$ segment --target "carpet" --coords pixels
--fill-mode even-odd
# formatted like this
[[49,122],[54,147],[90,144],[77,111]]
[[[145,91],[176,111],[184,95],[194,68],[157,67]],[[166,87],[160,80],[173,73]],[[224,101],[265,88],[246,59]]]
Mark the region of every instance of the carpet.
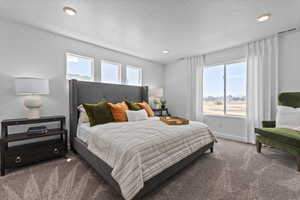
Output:
[[[300,200],[300,173],[296,171],[295,157],[271,148],[265,147],[262,150],[262,154],[257,154],[255,146],[226,140],[219,140],[215,147],[215,153],[206,153],[188,167],[164,183],[158,188],[143,198],[146,200],[252,200]],[[67,162],[66,159],[58,159],[27,167],[18,169],[10,172],[5,176],[0,178],[0,200],[121,200],[122,198],[115,193],[85,162],[76,155],[70,154],[71,161]]]

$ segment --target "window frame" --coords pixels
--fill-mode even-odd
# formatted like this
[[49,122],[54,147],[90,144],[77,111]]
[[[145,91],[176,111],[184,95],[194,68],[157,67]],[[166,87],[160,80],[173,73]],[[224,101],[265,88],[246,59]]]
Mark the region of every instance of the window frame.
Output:
[[[246,69],[247,72],[247,62],[246,58],[241,58],[243,59],[238,59],[229,61],[227,62],[215,63],[203,66],[206,68],[217,66],[222,66],[223,64],[224,75],[223,82],[224,80],[223,86],[224,84],[224,90],[223,99],[224,105],[223,110],[223,114],[215,114],[205,113],[204,110],[204,105],[202,102],[202,106],[203,114],[206,116],[210,116],[227,117],[246,118],[248,114],[247,111],[247,88],[246,91],[245,97],[246,99],[246,110],[245,115],[241,115],[227,114],[227,65],[235,64],[240,63],[245,63]],[[204,84],[204,80],[202,77],[202,85]],[[204,93],[203,92],[204,88],[202,86],[202,94]],[[246,75],[246,83],[247,81],[247,73]],[[203,94],[202,96],[202,100],[203,98]]]
[[80,58],[87,59],[91,60],[91,75],[92,79],[91,80],[87,80],[77,79],[75,80],[84,81],[92,82],[96,81],[95,72],[95,58],[93,57],[81,55],[73,53],[67,52],[65,54],[65,76],[66,80],[71,80],[71,78],[69,78],[67,73],[68,61],[68,56],[78,57]]
[[[142,81],[142,68],[137,66],[127,64],[125,68],[125,72],[126,76],[125,79],[125,83],[126,85],[135,86],[142,86],[143,82]],[[138,84],[128,84],[127,70],[128,68],[137,69],[138,69],[138,76],[139,74],[138,80]]]
[[[122,84],[122,64],[117,62],[103,59],[100,62],[100,69],[99,74],[100,74],[99,78],[100,82],[104,83],[115,84]],[[102,76],[103,62],[106,63],[114,65],[117,65],[118,67],[118,81],[119,81],[118,83],[108,82],[102,80]]]

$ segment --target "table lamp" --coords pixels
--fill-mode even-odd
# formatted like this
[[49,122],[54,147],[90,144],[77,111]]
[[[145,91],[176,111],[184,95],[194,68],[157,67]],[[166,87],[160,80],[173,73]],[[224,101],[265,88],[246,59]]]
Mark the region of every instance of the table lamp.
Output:
[[161,99],[164,95],[163,94],[163,88],[151,88],[149,92],[149,96],[152,100],[153,108],[158,109],[160,108],[160,103]]
[[151,88],[149,92],[149,96],[152,97],[159,98],[163,97],[163,88]]
[[28,119],[33,119],[40,118],[39,110],[42,105],[42,100],[40,95],[49,94],[49,80],[45,79],[38,78],[22,77],[15,79],[15,84],[16,94],[19,95],[26,95],[24,102],[25,107],[27,108],[27,112],[26,114]]

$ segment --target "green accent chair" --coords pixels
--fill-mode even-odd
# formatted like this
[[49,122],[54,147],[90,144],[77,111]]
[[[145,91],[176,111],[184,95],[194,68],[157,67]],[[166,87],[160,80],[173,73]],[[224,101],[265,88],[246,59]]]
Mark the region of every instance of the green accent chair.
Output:
[[[261,153],[262,144],[266,144],[281,150],[289,153],[295,156],[298,170],[300,173],[300,132],[295,130],[280,128],[276,128],[276,121],[263,121],[262,124],[263,128],[255,128],[256,137],[256,141],[257,153]],[[296,92],[292,93],[281,93],[279,96],[279,105],[288,106],[296,108],[300,108],[300,92]]]

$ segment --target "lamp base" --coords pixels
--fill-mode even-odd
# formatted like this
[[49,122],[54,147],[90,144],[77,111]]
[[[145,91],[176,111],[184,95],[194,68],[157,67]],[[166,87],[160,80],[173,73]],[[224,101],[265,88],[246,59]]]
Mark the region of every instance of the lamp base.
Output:
[[36,95],[30,95],[25,98],[24,103],[25,107],[28,109],[26,114],[28,119],[35,119],[40,118],[40,115],[39,110],[42,105],[41,97]]
[[27,119],[36,119],[40,118],[40,115],[39,108],[29,108],[27,111],[26,115]]

